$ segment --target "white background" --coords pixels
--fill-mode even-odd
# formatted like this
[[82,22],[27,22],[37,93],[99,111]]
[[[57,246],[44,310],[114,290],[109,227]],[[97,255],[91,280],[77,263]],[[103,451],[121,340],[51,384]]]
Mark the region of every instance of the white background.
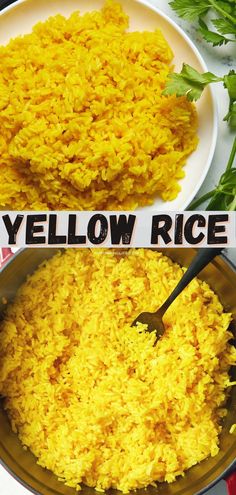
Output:
[[[221,83],[214,84],[214,90],[217,97],[219,117],[219,136],[215,154],[212,166],[206,180],[199,193],[199,195],[211,190],[217,183],[220,176],[225,168],[232,144],[233,138],[233,134],[229,132],[227,125],[222,120],[227,111],[228,100],[226,92]],[[149,3],[157,6],[183,27],[193,41],[194,41],[206,62],[209,70],[220,76],[226,74],[233,66],[233,47],[210,48],[211,46],[200,40],[195,28],[177,18],[170,8],[167,0],[149,0]],[[25,495],[29,494],[28,490],[22,487],[6,473],[4,469],[0,466],[0,495]],[[225,483],[221,482],[214,488],[207,492],[207,495],[226,495]],[[232,249],[227,252],[236,265],[236,249]]]

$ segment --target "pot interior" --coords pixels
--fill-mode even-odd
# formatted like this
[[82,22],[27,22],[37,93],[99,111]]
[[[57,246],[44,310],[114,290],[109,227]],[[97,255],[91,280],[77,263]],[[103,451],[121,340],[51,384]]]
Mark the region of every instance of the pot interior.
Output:
[[[217,456],[206,460],[188,470],[185,477],[180,479],[169,485],[165,483],[159,484],[158,488],[150,487],[146,490],[141,489],[134,493],[141,495],[194,495],[202,493],[219,479],[235,461],[236,443],[236,436],[229,433],[230,426],[235,423],[236,411],[236,387],[233,387],[227,404],[228,412],[223,424],[223,428],[220,438],[220,444],[221,450]],[[22,446],[16,435],[12,432],[6,415],[0,401],[0,458],[3,464],[20,482],[34,492],[43,495],[75,495],[76,491],[59,482],[51,472],[38,466],[34,456],[28,451],[23,450]],[[13,259],[8,262],[0,274],[0,311],[3,315],[4,306],[2,302],[2,297],[6,297],[9,301],[13,300],[18,287],[23,283],[27,275],[33,272],[42,261],[49,258],[55,254],[58,249],[50,248],[29,248],[20,251]],[[231,330],[236,338],[236,273],[232,266],[222,257],[215,259],[202,273],[200,278],[205,279],[218,295],[225,309],[232,312],[234,321],[231,326]],[[188,266],[195,253],[194,249],[165,249],[163,252],[182,265]],[[93,495],[96,493],[92,488],[82,487],[82,495]],[[236,380],[236,368],[232,373],[232,377]],[[114,490],[109,490],[109,493],[118,493]]]

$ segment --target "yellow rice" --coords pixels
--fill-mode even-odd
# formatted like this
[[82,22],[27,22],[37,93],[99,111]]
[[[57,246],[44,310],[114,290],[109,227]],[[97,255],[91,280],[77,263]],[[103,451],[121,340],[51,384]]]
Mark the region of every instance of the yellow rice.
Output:
[[0,207],[15,209],[91,209],[133,209],[138,206],[151,204],[157,195],[165,200],[173,200],[180,191],[179,179],[183,178],[186,159],[197,146],[197,119],[195,107],[183,97],[161,95],[168,75],[173,69],[172,64],[173,54],[159,28],[153,32],[128,32],[128,18],[118,3],[108,0],[101,11],[94,11],[82,16],[76,12],[68,19],[58,15],[36,25],[31,34],[16,38],[0,48]]
[[231,365],[236,363],[236,350],[228,343],[232,335],[227,331],[231,316],[223,311],[221,303],[207,284],[195,279],[170,308],[165,317],[166,333],[154,347],[155,335],[147,333],[144,326],[130,327],[132,320],[143,310],[152,310],[161,305],[183,273],[183,269],[162,254],[148,250],[139,249],[126,252],[95,250],[68,250],[43,263],[21,287],[12,305],[8,306],[0,335],[0,393],[5,396],[5,407],[10,418],[13,430],[17,432],[23,444],[35,454],[40,465],[51,470],[68,485],[79,489],[82,482],[99,490],[118,488],[124,492],[164,480],[172,482],[187,469],[209,456],[215,456],[219,450],[219,437],[222,419],[226,413],[224,406],[227,387],[231,386],[228,372]]

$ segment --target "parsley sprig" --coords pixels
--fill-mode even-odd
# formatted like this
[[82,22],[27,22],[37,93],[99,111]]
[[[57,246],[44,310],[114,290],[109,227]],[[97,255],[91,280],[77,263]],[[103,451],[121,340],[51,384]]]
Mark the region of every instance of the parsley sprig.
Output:
[[[224,119],[229,125],[232,130],[236,130],[236,74],[234,70],[230,70],[228,74],[222,77],[219,77],[212,73],[208,72],[202,74],[187,64],[183,64],[182,70],[179,74],[173,73],[169,75],[163,94],[166,95],[186,96],[188,100],[195,101],[200,98],[204,89],[208,84],[216,82],[223,82],[225,88],[227,89],[229,97],[229,107],[228,112]],[[209,192],[200,198],[191,203],[189,210],[194,210],[204,202],[210,199],[211,200],[206,209],[209,210],[232,210],[236,211],[236,169],[233,165],[236,154],[236,139],[235,137],[228,163],[225,171],[221,177],[219,183],[214,190]]]
[[[174,73],[170,74],[167,81],[166,86],[163,92],[164,95],[170,95],[174,94],[179,97],[185,95],[189,101],[195,101],[200,98],[204,89],[208,84],[216,82],[223,82],[225,88],[227,89],[229,97],[229,107],[228,112],[224,119],[229,125],[232,130],[236,130],[236,74],[233,69],[226,76],[219,77],[212,73],[208,72],[202,74],[187,64],[183,64],[180,74]],[[225,172],[221,177],[219,183],[216,188],[190,204],[189,210],[194,210],[204,202],[209,199],[211,200],[206,209],[209,210],[232,210],[236,211],[236,168],[232,167],[236,154],[236,138],[235,138],[228,163]]]
[[236,41],[236,4],[235,0],[174,0],[170,2],[170,4],[174,11],[181,17],[189,21],[198,21],[198,30],[206,41],[211,43],[215,46],[219,46],[223,44]]
[[[216,46],[236,41],[236,0],[172,0],[170,4],[177,14],[181,17],[189,21],[198,21],[198,30],[206,41]],[[202,74],[187,64],[183,64],[182,70],[179,74],[175,73],[170,74],[165,87],[163,94],[167,95],[186,96],[188,100],[195,101],[199,99],[204,89],[209,83],[222,82],[225,88],[228,92],[229,100],[229,108],[227,114],[224,119],[232,130],[236,131],[236,72],[230,69],[229,73],[222,77],[217,76],[211,72],[207,72]],[[236,211],[236,167],[234,167],[234,162],[236,154],[236,137],[235,137],[226,169],[222,175],[217,186],[211,191],[191,203],[189,209],[194,210],[204,202],[210,200],[206,210],[227,210]]]
[[213,211],[223,210],[224,211],[230,210],[231,211],[236,211],[236,167],[233,167],[233,163],[236,155],[236,138],[235,138],[227,166],[225,171],[222,175],[218,184],[215,189],[214,189],[191,203],[189,210],[194,210],[204,202],[210,199],[211,200],[207,206],[206,210]]
[[188,100],[195,101],[199,99],[204,89],[208,84],[216,82],[223,82],[225,88],[227,89],[229,97],[229,107],[228,112],[224,119],[227,121],[232,129],[236,129],[236,72],[230,69],[229,73],[222,77],[219,77],[212,73],[208,72],[202,74],[187,64],[183,64],[182,70],[179,74],[175,73],[171,73],[168,77],[166,85],[163,94],[166,95],[176,94],[178,96],[186,95]]

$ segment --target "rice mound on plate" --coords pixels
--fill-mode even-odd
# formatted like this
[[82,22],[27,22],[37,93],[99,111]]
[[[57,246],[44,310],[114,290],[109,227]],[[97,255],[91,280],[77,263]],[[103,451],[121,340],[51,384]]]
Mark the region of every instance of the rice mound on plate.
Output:
[[120,254],[116,251],[70,249],[43,263],[20,288],[14,302],[7,308],[0,334],[0,393],[6,398],[4,403],[14,431],[18,433],[21,442],[35,454],[40,465],[51,470],[66,484],[79,489],[82,482],[100,491],[113,487],[125,492],[164,480],[172,482],[187,469],[209,456],[215,456],[219,450],[220,423],[226,412],[225,407],[226,389],[230,386],[229,367],[236,362],[236,351],[229,343],[232,334],[227,331],[231,316],[224,312],[219,300],[207,284],[195,279],[170,308],[165,317],[166,334],[154,347],[155,333],[145,332],[145,326],[130,327],[131,322],[143,310],[152,310],[161,305],[183,273],[183,269],[162,254],[146,249],[131,250]]
[[129,210],[152,203],[155,197],[160,196],[164,201],[174,199],[180,191],[179,179],[183,178],[186,159],[197,146],[197,116],[195,106],[184,97],[166,96],[161,95],[168,75],[173,69],[172,65],[173,53],[160,30],[153,32],[127,32],[128,18],[119,4],[108,0],[101,11],[94,11],[81,16],[77,11],[68,19],[58,15],[36,25],[31,34],[15,38],[6,46],[0,47],[0,207],[28,210],[65,209],[89,210],[104,209],[124,209]]

